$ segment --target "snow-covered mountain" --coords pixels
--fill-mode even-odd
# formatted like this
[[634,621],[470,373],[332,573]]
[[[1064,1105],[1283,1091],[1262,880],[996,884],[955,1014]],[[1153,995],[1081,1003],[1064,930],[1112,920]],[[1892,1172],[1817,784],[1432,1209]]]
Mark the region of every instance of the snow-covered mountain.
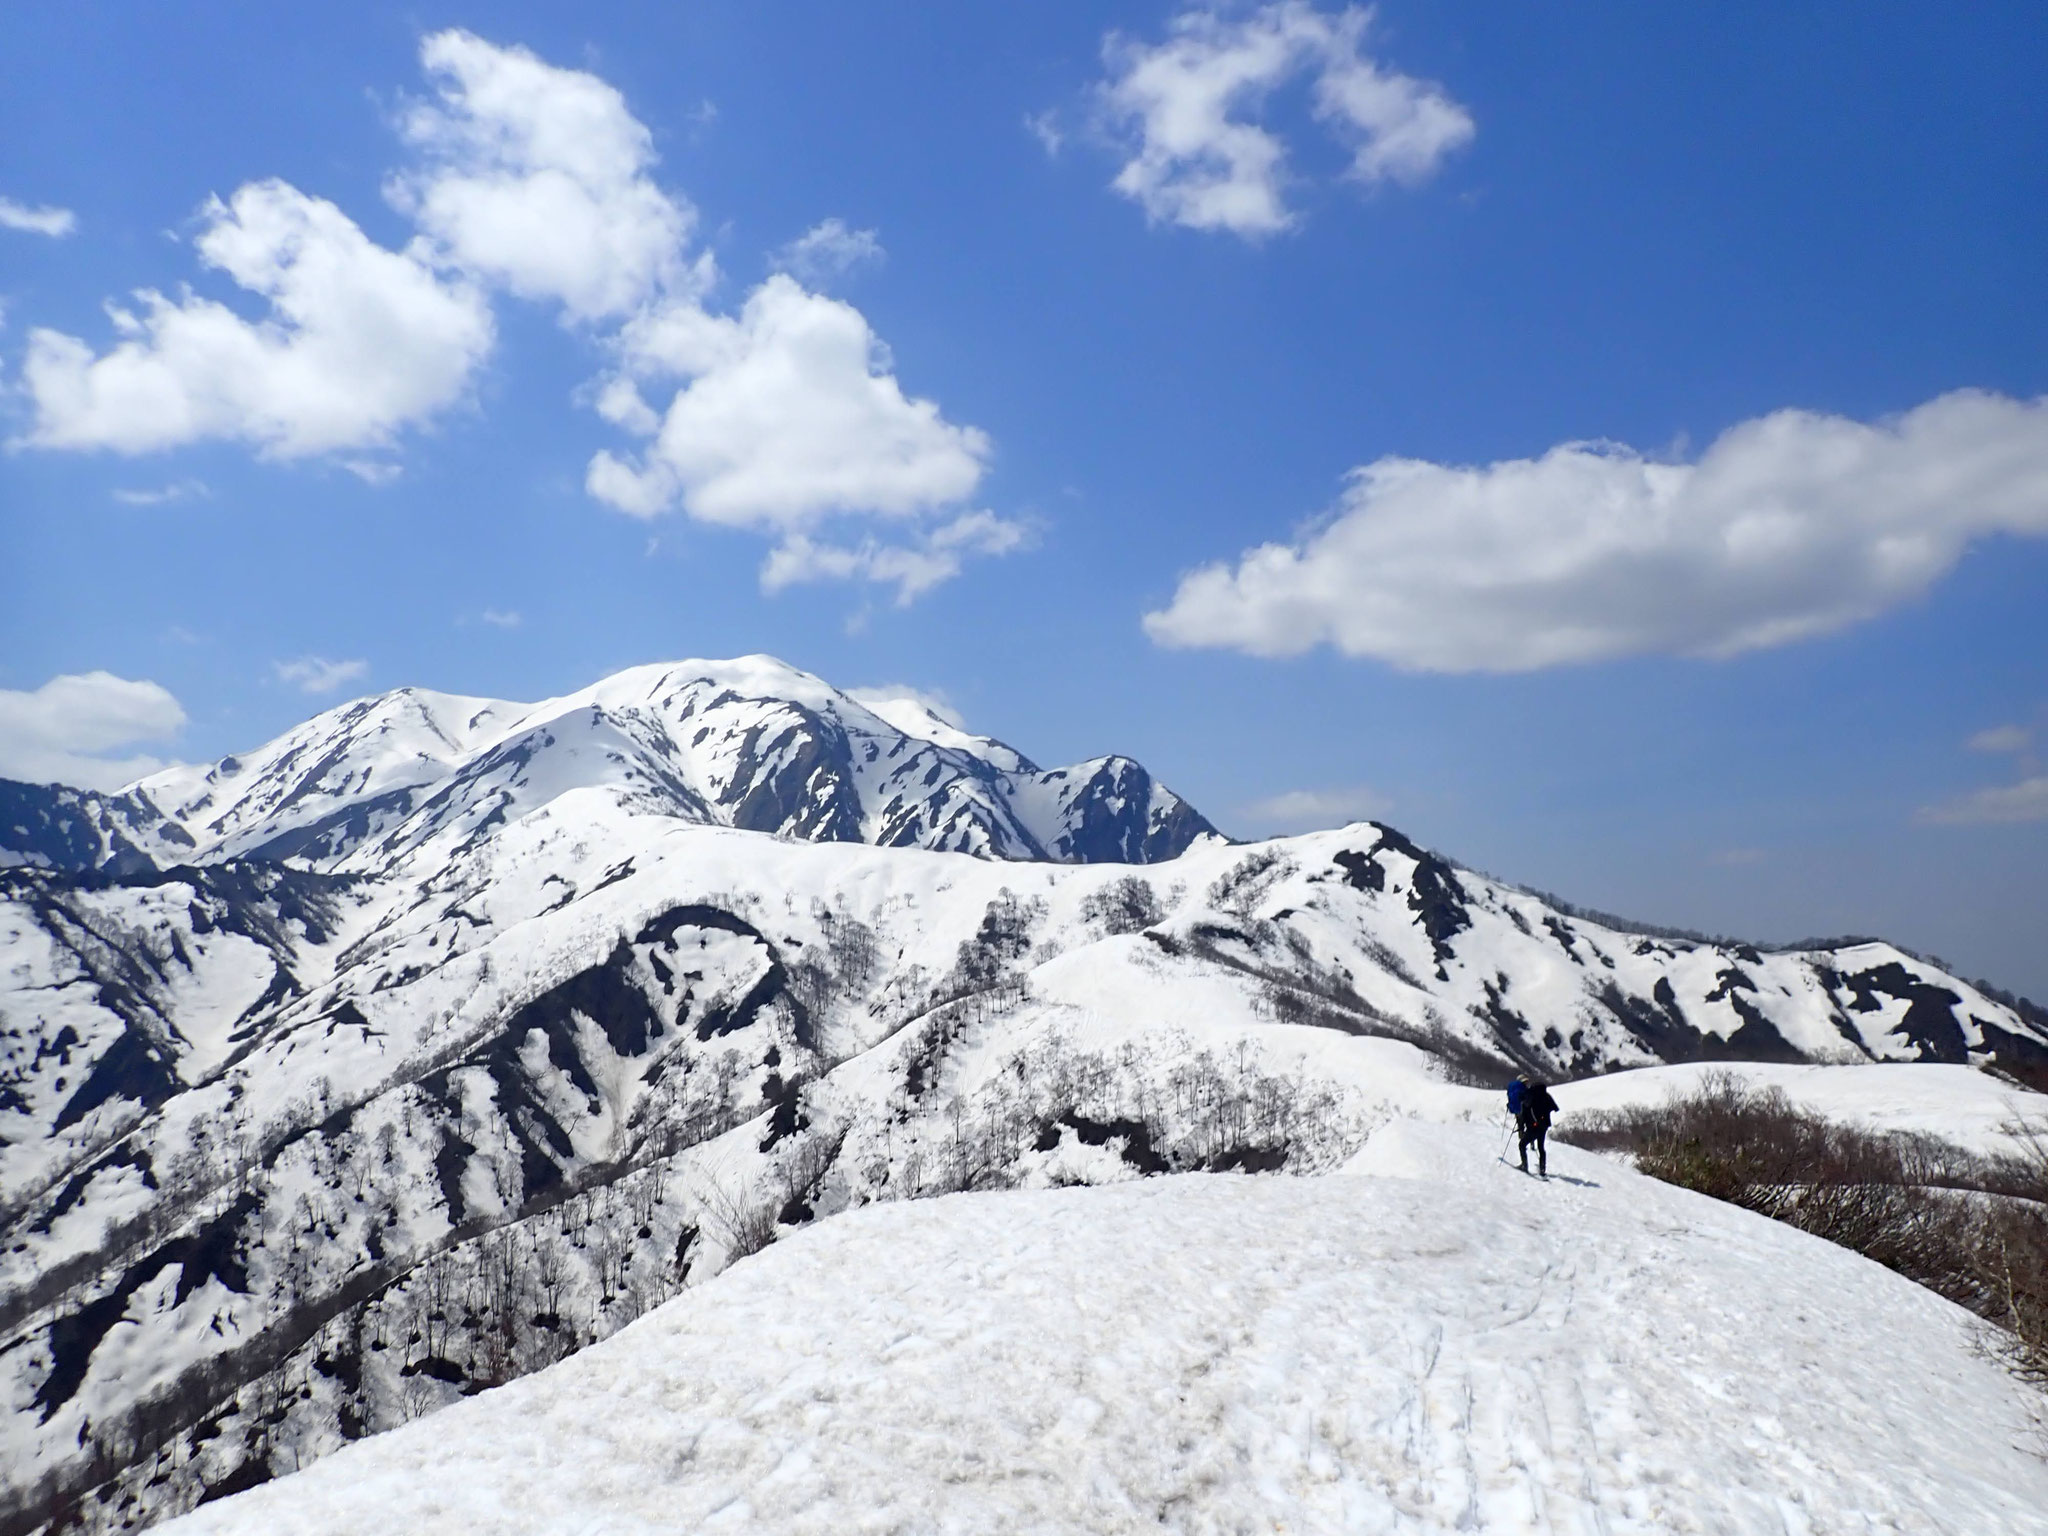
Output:
[[819,841],[929,848],[1013,860],[1152,862],[1173,857],[1214,828],[1131,759],[1113,756],[1046,771],[998,741],[965,733],[910,700],[861,701],[768,656],[634,667],[578,693],[531,706],[406,688],[329,710],[254,752],[149,775],[116,796],[9,784],[0,795],[0,860],[71,871],[215,863],[225,860],[294,861],[316,869],[371,873],[451,828],[478,839],[572,788],[609,788],[634,812]]
[[1178,1169],[1329,1170],[1392,1114],[1490,1114],[1490,1084],[1517,1068],[1565,1077],[1690,1060],[2048,1064],[2044,1023],[1887,944],[1777,953],[1617,930],[1451,864],[1378,824],[1236,846],[1128,759],[1049,771],[898,700],[872,707],[767,658],[637,669],[537,707],[403,691],[335,709],[253,753],[150,777],[117,796],[0,784],[0,1122],[0,1459],[11,1490],[0,1532],[24,1530],[86,1489],[85,1527],[110,1530],[172,1513],[580,1349],[787,1228],[851,1207],[949,1190],[1082,1183]]
[[1502,1163],[1487,1131],[1396,1123],[1378,1132],[1344,1175],[1312,1180],[1166,1178],[1102,1189],[968,1195],[871,1208],[800,1234],[570,1361],[173,1524],[166,1536],[548,1536],[561,1531],[823,1531],[1452,1533],[1897,1532],[1974,1536],[2036,1531],[2048,1499],[2048,1464],[2031,1451],[2027,1392],[1974,1347],[1969,1315],[1895,1275],[1816,1238],[1564,1148],[1540,1190]]

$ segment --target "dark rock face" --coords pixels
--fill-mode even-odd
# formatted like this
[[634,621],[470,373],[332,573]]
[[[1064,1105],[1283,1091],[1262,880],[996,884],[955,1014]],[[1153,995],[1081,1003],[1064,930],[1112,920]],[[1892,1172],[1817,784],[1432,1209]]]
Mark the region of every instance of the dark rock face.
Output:
[[844,731],[807,709],[792,709],[796,719],[780,727],[757,726],[745,735],[732,778],[721,800],[730,810],[732,825],[749,830],[792,835],[811,841],[861,842],[860,796],[853,782],[853,758]]
[[[154,867],[154,860],[129,836],[133,828],[163,825],[161,814],[141,795],[107,796],[59,784],[31,784],[0,778],[0,862],[24,864],[70,874],[96,873],[125,874]],[[171,840],[191,841],[178,829],[172,828]]]
[[1111,756],[1082,783],[1068,802],[1070,830],[1055,845],[1054,856],[1068,862],[1146,864],[1179,857],[1200,835],[1215,835],[1215,828],[1193,808],[1159,786],[1147,770],[1131,759]]
[[1953,1009],[1963,1000],[1958,993],[1914,976],[1896,962],[1847,976],[1829,973],[1828,984],[1838,997],[1847,993],[1847,1007],[1859,1013],[1878,1012],[1884,1005],[1880,998],[1907,1001],[1908,1010],[1896,1030],[1912,1044],[1919,1059],[1947,1063],[1967,1062],[1968,1049]]

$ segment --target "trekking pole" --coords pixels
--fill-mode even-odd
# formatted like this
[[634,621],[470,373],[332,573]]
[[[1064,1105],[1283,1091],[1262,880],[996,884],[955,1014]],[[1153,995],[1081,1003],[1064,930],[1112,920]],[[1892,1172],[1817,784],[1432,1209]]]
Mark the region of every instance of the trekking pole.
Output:
[[1506,1120],[1502,1145],[1497,1160],[1505,1165],[1505,1154],[1509,1144],[1513,1137],[1516,1129],[1514,1119],[1510,1117]]

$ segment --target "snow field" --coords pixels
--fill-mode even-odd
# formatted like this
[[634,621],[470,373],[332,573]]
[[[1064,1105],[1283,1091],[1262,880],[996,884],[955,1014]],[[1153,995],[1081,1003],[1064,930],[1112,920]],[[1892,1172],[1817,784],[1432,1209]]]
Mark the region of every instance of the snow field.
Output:
[[1634,1069],[1554,1087],[1563,1115],[1656,1105],[1697,1091],[1705,1079],[1726,1074],[1752,1090],[1782,1089],[1795,1106],[1827,1119],[1881,1132],[1902,1132],[1937,1137],[1983,1156],[2021,1151],[2018,1140],[2029,1124],[2048,1132],[2048,1097],[2022,1090],[1977,1068],[1934,1063],[1833,1065],[1754,1063],[1693,1063]]
[[1545,1185],[1500,1164],[1486,1128],[1398,1122],[1377,1133],[1343,1176],[1304,1180],[1187,1176],[1098,1188],[977,1195],[869,1207],[794,1234],[579,1356],[163,1527],[167,1533],[362,1536],[457,1532],[1092,1532],[1899,1533],[1988,1536],[2041,1530],[2048,1468],[2031,1446],[2025,1393],[1972,1346],[1974,1323],[1957,1308],[1844,1250],[1563,1147]]

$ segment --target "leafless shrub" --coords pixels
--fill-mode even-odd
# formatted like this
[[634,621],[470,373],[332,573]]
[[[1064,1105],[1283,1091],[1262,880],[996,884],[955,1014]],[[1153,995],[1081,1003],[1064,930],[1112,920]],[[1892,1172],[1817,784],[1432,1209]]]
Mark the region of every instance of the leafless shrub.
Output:
[[1797,1108],[1780,1089],[1754,1090],[1724,1072],[1706,1077],[1695,1091],[1657,1107],[1574,1115],[1559,1121],[1557,1138],[1585,1147],[1629,1152],[1645,1173],[1763,1214],[1852,1249],[1961,1304],[2004,1331],[1999,1353],[2019,1377],[2048,1390],[2048,1126],[2022,1130],[2013,1155],[1989,1159],[1933,1138],[1845,1126]]
[[1099,925],[1106,934],[1114,936],[1136,933],[1161,921],[1164,915],[1158,896],[1149,882],[1137,876],[1125,876],[1110,882],[1087,897],[1083,904],[1082,915],[1087,922]]
[[713,1181],[704,1185],[696,1194],[702,1225],[726,1251],[730,1261],[760,1252],[774,1240],[777,1223],[777,1209],[773,1200],[761,1198],[751,1187]]

